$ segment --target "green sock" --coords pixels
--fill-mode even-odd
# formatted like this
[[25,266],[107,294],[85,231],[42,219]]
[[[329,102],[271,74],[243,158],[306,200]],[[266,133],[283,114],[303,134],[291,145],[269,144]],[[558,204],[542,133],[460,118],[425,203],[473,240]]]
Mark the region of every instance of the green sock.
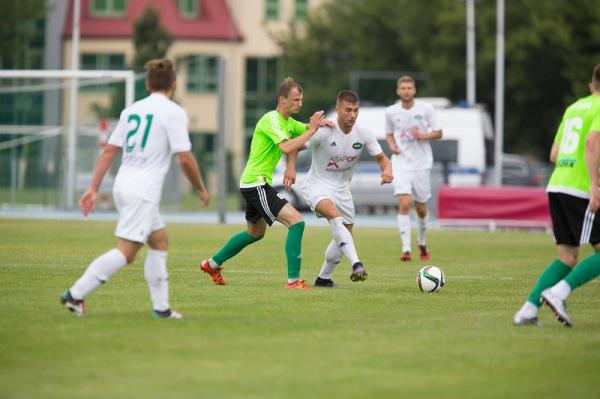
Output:
[[227,242],[212,258],[217,264],[222,265],[224,262],[238,254],[242,249],[251,244],[259,240],[252,236],[245,230],[232,236]]
[[543,290],[552,286],[561,280],[570,273],[572,269],[569,266],[558,259],[555,259],[544,271],[539,277],[537,282],[529,296],[528,301],[537,306],[540,307],[540,295]]
[[285,244],[285,250],[287,259],[288,275],[288,279],[297,279],[300,277],[301,261],[301,248],[303,233],[305,225],[304,221],[300,222],[290,226],[288,232]]
[[567,276],[564,280],[568,283],[572,290],[582,285],[596,277],[600,274],[600,252],[588,257],[579,263]]

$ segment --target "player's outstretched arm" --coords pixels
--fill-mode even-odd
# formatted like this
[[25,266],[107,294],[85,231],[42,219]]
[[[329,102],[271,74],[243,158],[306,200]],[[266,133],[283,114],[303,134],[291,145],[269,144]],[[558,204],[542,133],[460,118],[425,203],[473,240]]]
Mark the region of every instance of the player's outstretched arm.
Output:
[[297,151],[304,146],[307,141],[315,134],[320,126],[323,119],[324,111],[317,111],[311,116],[309,125],[308,129],[301,135],[293,139],[284,141],[278,144],[281,151],[288,155],[292,152]]
[[94,212],[96,208],[96,200],[99,187],[114,158],[120,151],[120,147],[107,143],[95,166],[91,182],[88,188],[80,198],[79,202],[79,206],[84,216],[87,216],[90,212]]
[[209,202],[209,194],[203,180],[197,163],[193,155],[190,151],[177,153],[177,154],[181,169],[190,182],[196,190],[201,200],[200,208],[206,207]]
[[391,183],[393,179],[392,165],[388,157],[382,152],[374,157],[378,163],[381,171],[381,185]]

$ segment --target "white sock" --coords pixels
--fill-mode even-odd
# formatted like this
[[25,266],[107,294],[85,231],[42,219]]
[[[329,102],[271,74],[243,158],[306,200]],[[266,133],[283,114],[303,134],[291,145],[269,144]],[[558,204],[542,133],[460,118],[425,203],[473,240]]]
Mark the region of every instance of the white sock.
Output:
[[170,309],[169,302],[168,274],[167,271],[167,251],[164,251],[149,249],[144,264],[144,273],[149,289],[151,299],[154,310],[163,311]]
[[335,240],[331,240],[326,250],[325,254],[325,258],[320,272],[319,277],[323,279],[331,279],[336,267],[340,262],[343,255],[338,245]]
[[568,283],[563,279],[553,286],[551,289],[552,294],[559,298],[559,299],[564,301],[570,294],[572,290]]
[[538,311],[538,307],[532,303],[528,301],[526,301],[522,307],[519,311],[519,312],[523,317],[528,318],[532,318],[537,316]]
[[423,218],[417,216],[418,232],[418,245],[422,246],[426,245],[425,234],[427,227],[428,215],[427,215]]
[[125,256],[122,252],[115,248],[94,259],[84,273],[69,290],[73,298],[78,300],[86,298],[87,296],[102,284],[104,283],[122,267],[126,265],[127,261]]
[[402,244],[402,252],[411,252],[411,229],[410,216],[408,215],[398,214],[397,217],[398,225],[400,233]]
[[211,258],[209,258],[208,261],[209,265],[211,268],[216,270],[217,269],[221,266],[219,265]]
[[328,221],[332,229],[333,237],[340,249],[344,256],[350,261],[351,265],[353,265],[359,261],[358,255],[357,255],[352,236],[349,230],[344,226],[342,221],[342,217],[336,217]]

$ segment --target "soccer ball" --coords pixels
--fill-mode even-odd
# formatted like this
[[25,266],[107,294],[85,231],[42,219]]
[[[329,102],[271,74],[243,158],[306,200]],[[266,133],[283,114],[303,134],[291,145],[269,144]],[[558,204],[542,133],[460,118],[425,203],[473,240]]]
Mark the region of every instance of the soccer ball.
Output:
[[441,269],[435,266],[429,265],[422,268],[418,273],[416,281],[420,290],[427,293],[434,292],[440,290],[445,284],[445,278],[444,274]]

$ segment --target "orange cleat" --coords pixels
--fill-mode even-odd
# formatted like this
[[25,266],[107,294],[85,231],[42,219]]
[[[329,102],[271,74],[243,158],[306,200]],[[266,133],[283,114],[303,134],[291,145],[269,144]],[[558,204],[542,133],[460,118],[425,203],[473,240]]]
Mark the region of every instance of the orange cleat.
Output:
[[412,252],[407,251],[403,253],[400,259],[403,262],[410,261],[412,260],[411,253]]
[[288,289],[308,289],[310,288],[308,284],[302,279],[298,279],[300,280],[297,280],[292,283],[286,283],[285,288]]
[[430,254],[427,249],[425,245],[419,245],[420,255],[420,259],[424,261],[426,261],[430,260]]
[[219,267],[216,269],[211,268],[208,260],[203,260],[205,261],[202,261],[200,269],[204,272],[209,274],[214,282],[218,285],[226,285],[226,283],[221,274],[222,267]]

